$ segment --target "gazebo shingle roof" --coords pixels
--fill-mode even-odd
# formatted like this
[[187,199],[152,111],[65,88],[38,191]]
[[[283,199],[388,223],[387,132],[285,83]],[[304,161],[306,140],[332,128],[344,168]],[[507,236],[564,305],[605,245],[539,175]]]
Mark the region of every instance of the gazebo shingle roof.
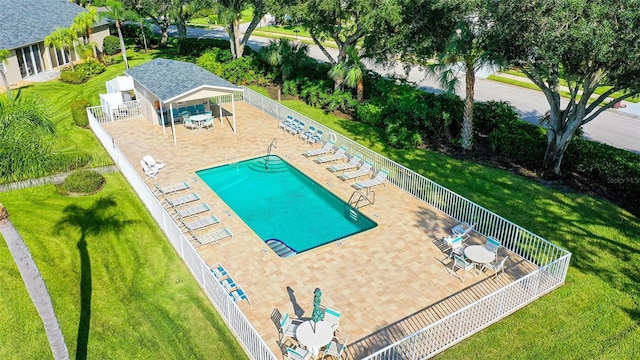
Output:
[[66,28],[70,26],[77,15],[86,10],[74,3],[64,0],[0,0],[0,49],[13,49],[40,42],[55,30],[60,27]]
[[181,95],[203,86],[207,86],[229,91],[238,90],[240,92],[241,88],[198,66],[191,63],[165,59],[156,59],[127,70],[124,73],[130,76],[137,82],[153,94],[164,103]]

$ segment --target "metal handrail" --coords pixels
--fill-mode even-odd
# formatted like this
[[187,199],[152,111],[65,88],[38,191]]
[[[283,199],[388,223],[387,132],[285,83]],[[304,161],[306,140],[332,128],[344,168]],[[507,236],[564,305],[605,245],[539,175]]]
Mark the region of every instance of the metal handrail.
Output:
[[275,138],[274,137],[267,149],[267,154],[265,158],[265,170],[268,170],[268,166],[270,157],[272,150],[277,148],[277,139]]

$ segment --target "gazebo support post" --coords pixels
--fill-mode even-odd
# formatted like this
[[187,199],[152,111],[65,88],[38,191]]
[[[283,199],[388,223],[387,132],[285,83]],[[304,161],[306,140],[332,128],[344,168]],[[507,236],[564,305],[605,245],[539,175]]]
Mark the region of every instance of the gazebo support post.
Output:
[[232,107],[233,125],[233,131],[235,135],[236,133],[236,123],[235,106],[234,97],[234,93],[232,93]]
[[174,142],[174,146],[177,146],[177,142],[175,128],[173,113],[173,110],[172,103],[170,103],[171,121],[172,130]]
[[222,96],[219,96],[218,99],[219,115],[220,124],[222,124],[222,109],[221,105],[222,101]]
[[159,107],[160,113],[160,117],[162,122],[163,132],[163,136],[166,136],[166,130],[164,124],[165,126],[164,112],[163,105],[161,102]]

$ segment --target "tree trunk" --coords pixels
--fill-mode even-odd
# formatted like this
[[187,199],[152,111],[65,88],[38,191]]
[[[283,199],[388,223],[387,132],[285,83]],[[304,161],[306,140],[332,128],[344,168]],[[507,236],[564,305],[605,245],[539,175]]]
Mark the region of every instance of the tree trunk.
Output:
[[11,97],[11,90],[8,81],[4,72],[0,70],[0,74],[2,78],[4,86],[5,86],[9,100]]
[[8,218],[8,214],[5,208],[0,204],[0,233],[4,238],[18,268],[25,284],[27,290],[43,322],[46,334],[48,338],[53,355],[55,359],[69,359],[69,355],[62,331],[55,313],[51,299],[43,279],[27,246],[15,227]]
[[241,43],[239,21],[238,19],[233,19],[231,23],[228,27],[229,31],[229,38],[231,49],[234,59],[238,59],[242,57],[243,53],[243,47]]
[[118,33],[120,41],[121,51],[123,56],[123,60],[125,65],[125,69],[129,69],[128,62],[126,52],[126,48],[121,30],[120,22],[116,20],[116,26]]
[[461,134],[462,140],[462,147],[466,150],[471,150],[473,146],[473,118],[474,96],[475,74],[473,64],[468,63],[466,67],[466,77],[465,81],[466,89],[465,104],[463,118],[463,122]]
[[364,79],[359,77],[356,90],[357,100],[357,102],[360,103],[363,101],[364,85]]

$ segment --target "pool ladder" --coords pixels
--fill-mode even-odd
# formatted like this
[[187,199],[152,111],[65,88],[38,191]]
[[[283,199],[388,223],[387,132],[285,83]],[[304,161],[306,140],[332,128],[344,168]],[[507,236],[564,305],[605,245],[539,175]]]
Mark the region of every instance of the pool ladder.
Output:
[[375,191],[371,189],[367,189],[367,193],[363,193],[359,190],[354,191],[351,196],[348,203],[349,205],[349,217],[354,221],[359,221],[359,216],[360,212],[357,210],[361,207],[367,205],[373,205],[375,202]]
[[270,157],[272,150],[273,149],[277,148],[277,141],[274,137],[270,144],[267,148],[267,154],[265,158],[265,170],[268,170],[269,163]]

